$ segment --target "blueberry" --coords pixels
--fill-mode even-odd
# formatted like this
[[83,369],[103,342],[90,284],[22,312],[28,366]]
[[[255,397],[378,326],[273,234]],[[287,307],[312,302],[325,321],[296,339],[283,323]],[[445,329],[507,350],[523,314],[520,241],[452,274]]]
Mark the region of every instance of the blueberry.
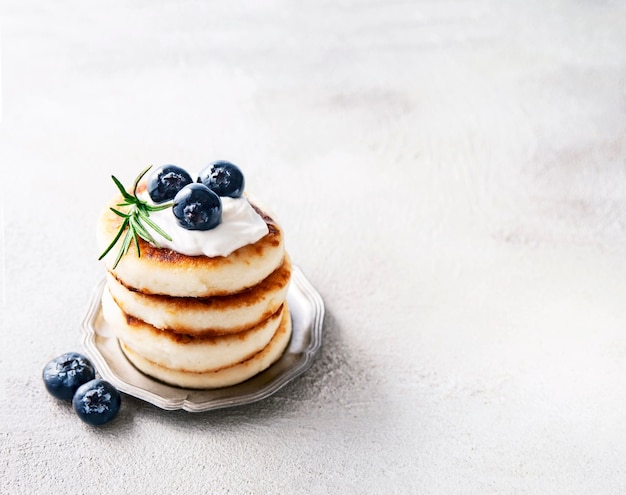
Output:
[[110,383],[101,379],[94,379],[80,386],[73,397],[72,404],[75,411],[81,420],[88,424],[97,426],[105,424],[111,421],[117,414],[120,408],[121,402],[121,396],[118,390]]
[[200,173],[197,181],[203,184],[220,196],[225,196],[235,198],[241,197],[244,191],[245,183],[243,174],[237,166],[227,161],[217,161],[205,167]]
[[90,360],[81,354],[74,352],[70,352],[61,355],[48,362],[43,369],[42,376],[45,386],[48,392],[55,397],[62,400],[71,400],[78,388],[85,383],[95,378],[95,369]]
[[193,183],[185,187],[175,196],[172,210],[180,226],[188,230],[209,230],[214,228],[221,222],[222,208],[221,201],[217,194],[212,191],[203,184]]
[[147,190],[150,197],[154,203],[162,203],[173,199],[178,192],[185,186],[193,182],[192,178],[186,170],[174,165],[163,165],[152,172],[147,181]]

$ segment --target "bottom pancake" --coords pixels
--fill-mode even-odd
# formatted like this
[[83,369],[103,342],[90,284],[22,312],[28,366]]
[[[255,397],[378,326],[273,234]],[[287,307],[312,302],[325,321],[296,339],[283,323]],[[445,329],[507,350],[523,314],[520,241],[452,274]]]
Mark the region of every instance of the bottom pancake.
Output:
[[216,371],[204,372],[192,372],[184,370],[172,369],[161,366],[140,356],[132,349],[120,342],[122,350],[131,363],[142,372],[166,383],[185,388],[202,389],[226,387],[240,383],[265,370],[279,359],[287,347],[291,336],[292,329],[291,318],[287,306],[285,305],[280,324],[276,332],[266,347],[250,358],[237,364]]

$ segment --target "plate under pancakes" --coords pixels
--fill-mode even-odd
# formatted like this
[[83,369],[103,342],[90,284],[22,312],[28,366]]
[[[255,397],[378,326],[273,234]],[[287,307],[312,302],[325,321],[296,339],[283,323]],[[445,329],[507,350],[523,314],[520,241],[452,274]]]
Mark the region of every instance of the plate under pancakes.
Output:
[[193,413],[203,412],[249,404],[268,398],[308,370],[313,363],[321,348],[324,317],[324,304],[321,296],[298,267],[294,265],[292,277],[287,298],[292,322],[292,333],[288,346],[278,360],[264,371],[243,382],[222,388],[189,389],[167,384],[142,372],[131,363],[123,352],[118,340],[102,316],[101,298],[107,282],[104,278],[96,285],[81,325],[82,331],[82,342],[85,352],[98,369],[102,377],[112,383],[123,393],[144,401],[164,410],[183,410]]

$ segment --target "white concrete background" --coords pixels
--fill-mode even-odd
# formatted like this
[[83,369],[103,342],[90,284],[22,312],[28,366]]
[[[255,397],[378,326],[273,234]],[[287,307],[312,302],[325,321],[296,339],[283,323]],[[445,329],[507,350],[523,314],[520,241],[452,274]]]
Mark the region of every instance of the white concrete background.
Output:
[[[617,1],[312,1],[290,2],[160,1],[56,2],[1,0],[2,112],[0,135],[4,221],[4,288],[0,358],[0,493],[247,493],[618,494],[626,492],[626,3]],[[175,163],[195,169],[216,158],[232,159],[246,170],[249,190],[273,208],[286,229],[289,251],[327,302],[324,348],[310,372],[269,399],[250,406],[204,414],[166,412],[127,396],[117,421],[97,431],[81,424],[68,407],[47,397],[39,376],[44,363],[59,353],[80,348],[80,324],[93,288],[104,272],[96,260],[94,225],[99,208],[113,192],[110,173],[129,181],[147,164]]]

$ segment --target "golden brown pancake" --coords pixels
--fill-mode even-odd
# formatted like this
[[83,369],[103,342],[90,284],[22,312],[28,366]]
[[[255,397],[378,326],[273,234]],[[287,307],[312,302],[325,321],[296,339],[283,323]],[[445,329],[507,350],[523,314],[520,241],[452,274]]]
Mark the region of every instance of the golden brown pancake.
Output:
[[198,389],[209,388],[218,388],[233,385],[244,381],[265,370],[280,358],[289,343],[292,329],[291,320],[288,309],[285,307],[279,327],[269,344],[258,353],[246,360],[228,367],[215,371],[203,373],[192,372],[184,369],[173,369],[162,366],[151,361],[136,353],[133,349],[122,343],[122,349],[131,363],[142,372],[157,379],[175,386]]
[[175,297],[142,293],[126,287],[112,274],[108,275],[107,285],[115,301],[124,313],[144,321],[157,328],[189,335],[201,336],[220,335],[236,333],[256,325],[276,312],[283,303],[287,294],[292,269],[290,259],[286,254],[282,265],[260,283],[244,291],[233,295],[204,298]]
[[105,289],[102,299],[103,314],[118,339],[143,357],[161,366],[173,369],[183,369],[187,371],[200,372],[214,371],[246,360],[259,352],[270,342],[280,323],[284,312],[283,306],[275,313],[258,325],[239,333],[215,337],[192,337],[157,329],[142,321],[127,315],[117,306],[107,290]]
[[[112,268],[122,239],[118,240],[117,244],[103,259],[108,270],[127,287],[148,294],[160,294],[179,297],[207,297],[228,295],[243,291],[261,282],[282,264],[285,253],[282,230],[267,214],[255,207],[268,226],[269,233],[255,243],[244,246],[224,257],[188,256],[166,248],[158,248],[140,239],[139,244],[141,254],[140,258],[133,242],[127,254],[123,256],[115,269]],[[123,200],[119,196],[112,199],[102,213],[98,222],[97,236],[99,249],[103,251],[114,238],[121,225],[122,219],[111,211],[109,207],[114,207]]]

